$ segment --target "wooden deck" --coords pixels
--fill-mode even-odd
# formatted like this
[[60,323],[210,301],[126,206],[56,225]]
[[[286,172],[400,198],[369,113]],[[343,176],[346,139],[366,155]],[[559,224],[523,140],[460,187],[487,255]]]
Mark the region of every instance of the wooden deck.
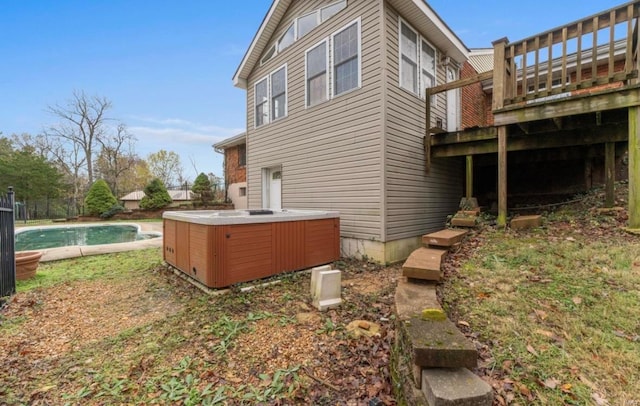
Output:
[[636,0],[513,43],[506,38],[494,42],[494,71],[427,89],[427,96],[488,80],[492,81],[491,105],[494,121],[494,126],[444,134],[431,126],[430,96],[426,98],[425,170],[429,172],[431,158],[467,156],[467,194],[472,193],[473,155],[496,154],[498,173],[498,224],[505,226],[507,216],[507,152],[602,145],[606,168],[607,202],[612,201],[616,143],[628,143],[629,157],[629,228],[640,228],[640,93],[639,67],[640,31],[638,27],[640,12],[640,0]]

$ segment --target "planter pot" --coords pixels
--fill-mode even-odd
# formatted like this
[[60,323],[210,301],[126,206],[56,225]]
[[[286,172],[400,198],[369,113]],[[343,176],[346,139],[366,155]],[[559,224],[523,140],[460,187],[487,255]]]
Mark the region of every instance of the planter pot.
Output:
[[18,252],[15,254],[16,270],[16,280],[25,280],[34,277],[36,273],[36,269],[38,268],[39,262],[42,256],[42,252],[36,251],[26,251],[22,252]]

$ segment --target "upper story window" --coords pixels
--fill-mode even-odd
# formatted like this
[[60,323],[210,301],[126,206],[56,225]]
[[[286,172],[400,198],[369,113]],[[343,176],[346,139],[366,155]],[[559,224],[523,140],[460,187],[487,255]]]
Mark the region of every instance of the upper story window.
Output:
[[421,72],[422,78],[421,86],[421,95],[425,95],[423,93],[426,87],[431,87],[435,86],[436,78],[435,49],[429,45],[426,41],[422,40],[421,43]]
[[286,77],[286,66],[284,66],[271,74],[271,120],[273,121],[286,116],[287,112],[286,92],[287,88]]
[[281,52],[281,51],[289,46],[294,43],[295,39],[295,24],[292,23],[282,36],[278,42],[278,51]]
[[327,100],[328,96],[328,41],[326,40],[306,52],[306,106],[312,106]]
[[256,83],[254,87],[255,99],[254,103],[255,119],[255,126],[256,128],[275,120],[279,119],[287,115],[287,66],[284,65]]
[[333,75],[333,95],[338,95],[356,88],[360,86],[360,19],[353,23],[342,30],[333,35],[333,67],[332,71]]
[[297,38],[301,38],[305,35],[311,31],[320,24],[319,17],[319,12],[315,12],[304,16],[297,19],[298,25],[298,33]]
[[256,83],[254,91],[255,93],[255,127],[258,127],[267,123],[268,123],[268,90],[268,78],[265,78],[260,81]]
[[297,40],[303,37],[310,32],[316,27],[323,23],[347,7],[347,0],[340,0],[295,19],[279,39],[264,55],[261,59],[261,64],[265,63],[291,45]]
[[400,52],[401,56],[400,65],[400,83],[402,87],[414,93],[418,94],[418,35],[404,23],[401,23],[400,36]]
[[242,144],[238,146],[238,166],[243,168],[246,164],[246,144]]
[[425,96],[425,88],[435,86],[436,82],[436,50],[431,45],[406,23],[400,19],[399,37],[400,37],[400,64],[399,68],[400,76],[399,81],[401,87],[421,97]]

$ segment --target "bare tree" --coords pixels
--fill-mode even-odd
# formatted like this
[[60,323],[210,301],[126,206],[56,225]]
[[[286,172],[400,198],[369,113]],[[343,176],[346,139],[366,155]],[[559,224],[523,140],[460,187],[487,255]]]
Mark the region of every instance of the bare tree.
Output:
[[125,125],[120,123],[114,132],[107,133],[97,139],[101,147],[97,162],[97,168],[103,178],[109,185],[114,194],[118,197],[121,190],[119,180],[127,171],[133,167],[136,162],[137,157],[135,156],[134,149],[135,136],[129,133]]
[[152,174],[163,182],[165,186],[169,187],[178,183],[182,184],[185,180],[183,176],[183,170],[179,155],[172,151],[161,150],[157,152],[150,154],[147,159],[148,166]]
[[63,144],[73,145],[64,149],[80,150],[83,154],[89,184],[93,183],[94,178],[93,167],[93,157],[95,144],[105,135],[105,123],[108,119],[104,114],[113,106],[107,98],[98,96],[87,96],[83,91],[74,91],[71,99],[64,105],[48,106],[47,111],[61,119],[60,123],[49,128],[46,132],[47,136],[60,139]]

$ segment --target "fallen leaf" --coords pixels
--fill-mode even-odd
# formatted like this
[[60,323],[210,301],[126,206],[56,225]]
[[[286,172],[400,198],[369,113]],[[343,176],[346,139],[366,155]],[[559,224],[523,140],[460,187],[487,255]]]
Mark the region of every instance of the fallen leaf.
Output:
[[596,392],[594,392],[591,396],[598,406],[609,406],[609,404],[608,400],[598,393]]
[[538,318],[542,321],[543,321],[547,318],[547,314],[546,312],[542,310],[534,309],[534,312]]
[[470,324],[468,322],[461,320],[459,322],[458,320],[458,325],[464,326],[469,328],[470,326]]
[[575,305],[580,305],[582,302],[582,298],[578,297],[573,297],[572,300]]
[[591,390],[596,391],[597,389],[597,388],[594,383],[593,383],[587,378],[584,375],[580,374],[578,376],[579,380],[591,389]]
[[571,393],[572,385],[573,384],[568,383],[561,386],[561,389],[563,393],[567,393],[567,394]]
[[567,237],[566,240],[571,242],[575,242],[576,241],[575,238],[571,237]]
[[555,378],[547,378],[543,383],[546,388],[552,389],[552,390],[557,388],[557,387],[561,382]]
[[534,331],[536,332],[536,333],[544,336],[550,338],[554,338],[555,336],[555,334],[553,332],[545,330],[541,330],[539,329]]
[[527,345],[526,350],[527,348],[527,351],[537,357],[538,356],[539,356],[538,352],[530,345]]

